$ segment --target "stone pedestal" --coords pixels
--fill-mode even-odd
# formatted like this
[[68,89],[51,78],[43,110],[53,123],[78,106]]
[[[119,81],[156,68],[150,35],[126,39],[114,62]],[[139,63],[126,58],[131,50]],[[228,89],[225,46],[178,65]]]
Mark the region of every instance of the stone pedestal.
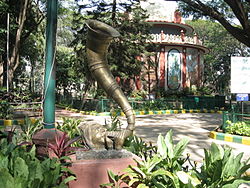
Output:
[[47,157],[49,156],[48,143],[50,143],[54,144],[56,139],[56,137],[62,137],[64,133],[62,131],[55,129],[42,129],[34,134],[32,138],[33,143],[36,145],[36,149],[38,156]]
[[[90,153],[86,152],[84,153],[87,153],[86,157],[82,152],[82,157],[81,154],[77,153],[76,158],[79,159],[79,155],[81,158],[86,158],[88,159],[84,159],[73,161],[72,165],[70,168],[76,175],[78,180],[69,182],[69,188],[98,188],[100,184],[111,182],[109,180],[107,170],[110,170],[116,174],[123,174],[122,170],[128,167],[128,165],[136,165],[136,163],[133,159],[138,157],[128,152],[120,151],[113,151],[116,152],[120,152],[120,153],[113,154],[122,158],[117,158],[109,159],[106,157],[102,158],[104,153],[103,151],[100,151],[100,155],[94,151],[93,154],[95,155],[94,159],[89,159]],[[113,156],[112,151],[107,151],[107,155],[104,156],[110,155]],[[121,152],[125,153],[124,156]],[[102,156],[100,157],[97,156]]]

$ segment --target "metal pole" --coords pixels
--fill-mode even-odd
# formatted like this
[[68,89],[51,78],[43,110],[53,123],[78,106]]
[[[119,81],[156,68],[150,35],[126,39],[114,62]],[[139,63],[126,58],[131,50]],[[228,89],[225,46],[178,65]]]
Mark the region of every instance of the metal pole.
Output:
[[7,42],[6,51],[7,55],[6,53],[7,62],[7,66],[6,71],[7,71],[6,78],[7,76],[6,82],[7,92],[9,92],[9,12],[7,15]]
[[47,0],[47,15],[46,36],[46,42],[45,63],[45,68],[44,89],[44,101],[43,108],[44,128],[46,129],[55,128],[55,63],[55,52],[56,40],[57,18],[57,7],[58,1],[56,0]]
[[242,120],[243,122],[243,118],[244,114],[243,116],[244,110],[244,101],[241,101],[241,105],[242,109],[241,114],[242,112]]

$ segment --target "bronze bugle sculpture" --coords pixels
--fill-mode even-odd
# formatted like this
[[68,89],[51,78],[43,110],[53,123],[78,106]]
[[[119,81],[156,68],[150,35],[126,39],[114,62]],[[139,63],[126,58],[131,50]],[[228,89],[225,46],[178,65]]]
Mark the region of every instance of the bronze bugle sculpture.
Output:
[[[112,39],[116,37],[120,36],[119,32],[112,27],[99,21],[95,20],[88,20],[87,23],[88,30],[86,50],[87,54],[88,65],[91,73],[98,83],[104,90],[121,108],[126,116],[127,122],[128,124],[126,129],[119,132],[113,131],[107,131],[103,134],[103,129],[100,128],[102,134],[100,135],[105,135],[102,141],[97,140],[99,138],[93,138],[89,142],[92,147],[101,147],[100,144],[102,142],[107,142],[107,139],[111,139],[114,143],[116,149],[121,149],[122,146],[125,139],[132,134],[135,127],[135,117],[132,108],[123,92],[120,87],[115,80],[110,70],[108,65],[107,58],[108,48]],[[97,145],[92,142],[98,143]],[[88,138],[85,139],[88,140]]]

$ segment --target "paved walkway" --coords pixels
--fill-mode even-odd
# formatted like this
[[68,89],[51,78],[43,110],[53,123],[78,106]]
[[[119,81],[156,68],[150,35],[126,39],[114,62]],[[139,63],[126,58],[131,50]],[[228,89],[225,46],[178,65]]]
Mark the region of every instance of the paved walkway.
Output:
[[[203,148],[209,148],[212,142],[222,145],[227,145],[233,148],[234,153],[237,154],[244,151],[244,159],[250,158],[250,146],[234,143],[216,140],[212,139],[208,137],[209,132],[213,130],[217,127],[222,123],[222,114],[202,113],[187,113],[185,114],[177,114],[155,115],[144,115],[136,117],[136,135],[142,138],[147,141],[151,141],[155,143],[159,134],[165,135],[168,130],[173,129],[173,137],[175,142],[178,142],[181,138],[188,137],[190,141],[187,148],[186,153],[191,153],[191,159],[200,163],[201,163],[204,156]],[[64,110],[57,110],[56,115],[57,119],[61,116],[80,118],[86,121],[94,121],[103,124],[105,123],[105,119],[110,121],[110,117],[106,116],[95,116],[83,115],[79,113],[74,113]],[[120,118],[126,127],[126,120],[125,116]]]

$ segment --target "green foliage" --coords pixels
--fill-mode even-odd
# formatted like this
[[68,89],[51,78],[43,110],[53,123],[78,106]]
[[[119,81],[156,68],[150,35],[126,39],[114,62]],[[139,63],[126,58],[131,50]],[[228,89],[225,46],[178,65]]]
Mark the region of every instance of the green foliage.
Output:
[[179,8],[183,15],[187,17],[191,15],[195,19],[205,17],[209,19],[215,23],[215,21],[219,22],[229,33],[239,41],[246,45],[246,46],[250,47],[249,39],[249,35],[243,35],[247,32],[246,25],[249,25],[249,20],[244,18],[245,15],[249,15],[249,1],[237,1],[237,4],[231,2],[226,0],[209,0],[205,1],[193,0],[182,0],[179,4]]
[[121,130],[121,128],[122,124],[117,115],[112,115],[111,113],[111,122],[109,123],[108,124],[105,118],[105,123],[104,127],[108,130],[106,131],[117,131]]
[[[146,40],[149,39],[149,31],[150,25],[144,21],[148,17],[145,11],[140,6],[137,0],[127,1],[126,2],[114,1],[111,3],[105,0],[106,1],[98,2],[93,0],[87,5],[81,6],[79,2],[79,11],[85,13],[85,15],[77,14],[74,18],[74,22],[79,24],[75,28],[77,32],[76,38],[73,43],[77,54],[77,66],[74,66],[78,69],[77,73],[85,73],[84,75],[88,80],[93,79],[90,75],[86,67],[87,67],[85,48],[87,27],[79,28],[80,25],[84,25],[86,19],[96,19],[105,23],[113,27],[119,31],[121,35],[119,38],[113,40],[110,45],[108,56],[108,61],[112,72],[115,77],[121,77],[121,86],[123,90],[129,93],[131,90],[130,85],[126,83],[126,80],[132,79],[140,73],[144,63],[136,58],[148,50],[146,50],[147,45]],[[91,7],[91,9],[84,9],[88,7]]]
[[[125,173],[121,175],[117,175],[110,171],[108,171],[109,176],[112,181],[107,184],[103,184],[103,187],[112,186],[110,187],[117,188],[122,183],[126,183],[130,187],[159,188],[226,188],[237,187],[241,184],[250,182],[250,177],[245,175],[245,173],[250,167],[249,160],[245,161],[242,161],[243,153],[238,154],[235,158],[231,148],[222,148],[222,147],[213,143],[212,144],[209,150],[205,149],[205,158],[202,167],[199,169],[189,161],[193,168],[189,170],[182,167],[187,159],[184,159],[182,155],[188,143],[188,140],[184,138],[176,144],[173,144],[172,131],[169,131],[164,138],[161,134],[158,137],[156,151],[152,155],[142,156],[141,160],[136,160],[138,166],[129,166],[124,171]],[[133,139],[137,141],[131,142],[132,148],[136,148],[140,149],[143,147],[147,146],[137,139]]]
[[66,174],[64,174],[65,168],[59,161],[60,160],[55,158],[51,159],[48,158],[40,162],[36,157],[35,146],[33,146],[30,151],[24,146],[17,146],[12,143],[8,144],[6,140],[2,139],[0,142],[0,172],[1,176],[0,177],[0,187],[10,188],[14,187],[21,188],[37,188],[60,187],[67,187],[66,184],[68,180],[75,179],[73,176],[69,176],[69,177],[62,181],[62,176]]
[[72,139],[68,139],[67,134],[68,133],[65,133],[61,136],[57,135],[55,138],[55,143],[48,143],[48,147],[53,151],[56,156],[60,159],[65,156],[70,155],[72,152],[72,148],[69,146],[72,144],[78,140],[79,140],[81,136],[76,137]]
[[136,90],[132,91],[132,93],[130,95],[130,97],[136,100],[141,100],[145,99],[148,93],[146,92],[148,91],[142,90]]
[[73,49],[62,45],[57,47],[56,59],[57,63],[57,70],[56,75],[57,73],[56,80],[57,86],[59,89],[63,89],[65,95],[67,94],[68,90],[75,89],[79,89],[76,87],[79,87],[79,81],[82,81],[77,75],[75,72],[74,65],[75,64],[71,63],[75,61],[75,55]]
[[40,120],[36,120],[32,121],[30,118],[26,117],[25,120],[24,124],[20,126],[22,131],[20,134],[22,141],[31,142],[32,142],[32,137],[37,131],[42,129],[43,127],[43,126]]
[[[157,147],[148,146],[139,139],[135,137],[130,138],[129,142],[126,143],[132,151],[136,151],[135,153],[141,155],[143,160],[136,160],[138,166],[130,166],[124,170],[125,174],[117,177],[117,175],[112,175],[109,171],[109,175],[111,174],[113,178],[113,187],[117,186],[121,182],[125,182],[130,187],[166,187],[176,187],[176,188],[188,186],[193,187],[198,184],[197,178],[191,176],[189,173],[182,171],[182,166],[185,160],[181,159],[184,150],[189,140],[184,139],[175,145],[173,143],[172,135],[172,131],[169,131],[165,137],[159,135],[157,143]],[[187,179],[189,181],[184,181]],[[147,153],[147,155],[144,154]]]
[[245,161],[242,161],[243,153],[238,154],[235,158],[231,148],[223,148],[219,145],[212,143],[210,150],[204,149],[205,155],[203,166],[201,168],[200,172],[196,171],[197,177],[201,180],[201,184],[197,187],[203,187],[210,188],[221,187],[225,188],[234,187],[238,187],[242,183],[246,183],[250,182],[250,177],[243,174],[250,168],[250,164],[248,164],[249,160]]
[[223,26],[216,22],[207,20],[196,20],[194,21],[186,21],[186,23],[192,26],[199,37],[199,39],[203,41],[203,45],[210,49],[210,53],[204,55],[204,76],[203,83],[205,90],[202,89],[204,92],[210,94],[211,92],[218,93],[222,93],[229,92],[230,78],[230,69],[231,65],[230,56],[249,56],[249,49],[232,36],[227,31]]
[[172,109],[172,105],[168,102],[170,101],[167,101],[163,99],[164,100],[160,99],[156,99],[158,100],[148,100],[144,101],[141,105],[140,103],[139,110],[159,110],[168,109]]
[[146,157],[151,156],[157,152],[156,149],[156,147],[151,144],[153,143],[149,143],[149,144],[145,142],[140,138],[135,135],[131,136],[126,139],[123,147],[127,150],[131,152],[140,157],[148,158]]
[[226,129],[226,133],[239,135],[242,136],[250,136],[250,124],[243,121],[240,121],[233,123],[231,121],[227,120],[226,123],[227,124]]
[[62,131],[63,132],[67,133],[70,139],[76,138],[75,137],[80,135],[81,133],[80,134],[80,129],[78,127],[82,120],[80,119],[64,117],[62,117],[62,124],[58,123],[56,127],[57,129]]
[[4,89],[1,89],[0,87],[0,100],[4,100],[13,103],[18,103],[33,102],[40,101],[40,96],[36,94],[32,93],[30,93],[30,91],[25,90],[21,90],[20,88],[16,89],[13,89],[8,92]]
[[[67,136],[71,139],[73,139],[81,135],[80,129],[78,127],[82,120],[73,118],[63,117],[62,118],[63,121],[62,124],[58,123],[56,127],[57,129],[62,131],[63,132],[67,133]],[[78,141],[77,141],[73,143],[72,142],[72,146],[78,147],[83,145],[80,144],[82,143]]]
[[171,130],[166,134],[165,138],[161,135],[158,136],[157,145],[158,150],[157,151],[159,155],[163,158],[164,165],[164,169],[165,168],[169,170],[181,170],[182,168],[182,166],[185,161],[182,159],[182,155],[188,143],[189,142],[187,138],[184,138],[175,145],[173,144],[173,140],[172,136],[173,136],[172,130]]
[[0,119],[11,119],[13,116],[13,107],[9,104],[10,103],[4,100],[1,100],[0,103]]

